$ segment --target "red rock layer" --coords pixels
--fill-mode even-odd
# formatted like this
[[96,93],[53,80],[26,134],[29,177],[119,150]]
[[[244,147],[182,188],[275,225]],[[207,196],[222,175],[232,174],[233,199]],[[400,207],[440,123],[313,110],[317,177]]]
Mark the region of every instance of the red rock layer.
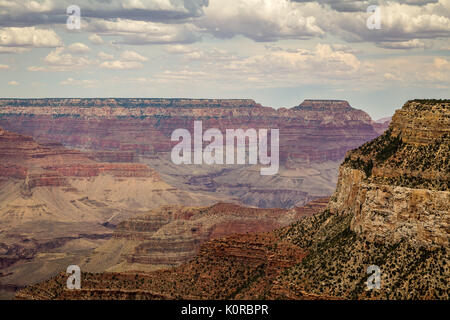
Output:
[[170,151],[173,144],[170,140],[171,133],[178,128],[193,130],[193,120],[203,120],[203,129],[218,128],[225,134],[225,129],[240,128],[272,128],[280,130],[280,155],[282,163],[295,166],[291,160],[311,162],[334,161],[341,160],[347,151],[359,146],[378,135],[373,122],[365,112],[351,108],[347,101],[321,100],[313,101],[307,100],[299,106],[291,109],[282,108],[278,110],[262,106],[251,100],[200,100],[178,99],[34,99],[30,100],[0,100],[0,125],[9,130],[26,134],[45,140],[57,141],[67,145],[95,150],[106,150],[122,152],[134,152],[138,154],[150,154]]
[[73,150],[66,149],[61,144],[38,144],[30,137],[10,132],[0,128],[0,178],[10,178],[25,179],[28,187],[45,186],[59,186],[66,185],[66,177],[93,177],[102,174],[109,174],[118,177],[157,177],[157,174],[146,165],[134,163],[100,163],[93,160],[94,157],[88,154]]

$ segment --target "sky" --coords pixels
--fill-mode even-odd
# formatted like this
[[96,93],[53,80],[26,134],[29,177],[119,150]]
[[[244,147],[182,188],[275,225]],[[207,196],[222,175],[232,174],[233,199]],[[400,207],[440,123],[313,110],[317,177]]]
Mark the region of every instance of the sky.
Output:
[[334,0],[314,1],[300,0],[35,0],[0,0],[0,97],[23,98],[68,97],[169,97],[202,98],[250,98],[263,105],[276,108],[297,106],[305,99],[347,99],[352,106],[367,112],[375,119],[391,115],[410,98],[450,98],[450,0],[416,0],[394,1]]

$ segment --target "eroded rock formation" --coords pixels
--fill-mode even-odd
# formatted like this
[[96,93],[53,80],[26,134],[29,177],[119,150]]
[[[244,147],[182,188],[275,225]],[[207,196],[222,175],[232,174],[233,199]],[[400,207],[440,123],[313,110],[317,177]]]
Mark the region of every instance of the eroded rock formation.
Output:
[[[346,101],[323,100],[307,100],[298,106],[290,109],[282,108],[277,110],[262,106],[252,100],[180,99],[1,99],[0,104],[0,126],[12,131],[32,136],[40,142],[56,141],[69,147],[93,151],[99,161],[121,162],[130,161],[145,163],[156,169],[168,182],[179,189],[213,196],[218,195],[229,202],[237,200],[244,204],[266,208],[277,207],[291,208],[302,205],[316,198],[331,195],[336,184],[338,167],[346,152],[376,137],[383,130],[363,111],[352,108]],[[278,175],[273,177],[261,177],[259,169],[251,166],[179,166],[172,163],[168,154],[175,143],[170,140],[171,134],[175,129],[184,128],[192,132],[194,120],[202,121],[204,130],[215,127],[221,130],[237,128],[248,129],[272,128],[280,130],[280,156],[281,168]]]
[[124,221],[118,225],[111,239],[95,250],[93,254],[86,259],[82,269],[89,271],[146,271],[178,265],[194,257],[198,252],[201,244],[206,241],[223,237],[232,234],[240,234],[270,231],[287,225],[304,217],[309,216],[322,210],[327,206],[328,198],[315,200],[302,207],[297,207],[293,209],[267,209],[249,208],[231,204],[221,203],[208,207],[194,208],[190,207],[166,206],[153,210],[148,213]]

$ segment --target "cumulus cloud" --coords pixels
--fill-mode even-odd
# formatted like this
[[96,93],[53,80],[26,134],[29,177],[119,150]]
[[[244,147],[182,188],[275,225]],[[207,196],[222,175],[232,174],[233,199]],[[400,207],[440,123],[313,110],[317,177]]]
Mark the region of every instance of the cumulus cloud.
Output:
[[[371,4],[371,2],[364,0],[322,0],[321,3],[324,4],[328,5],[333,9],[340,12],[347,12],[366,11],[367,7]],[[304,3],[311,2],[315,2],[311,0],[293,0],[293,2]]]
[[319,10],[321,5],[311,3],[300,5],[287,0],[269,0],[265,1],[253,0],[212,0],[208,7],[204,9],[205,15],[196,22],[197,25],[218,37],[227,38],[237,35],[243,35],[257,41],[271,41],[279,39],[307,38],[315,36],[322,36],[325,32],[317,23],[318,18],[312,14],[314,9]]
[[60,84],[64,86],[81,86],[85,88],[93,88],[98,87],[100,83],[98,80],[94,79],[77,80],[70,77],[65,80],[61,81]]
[[[130,0],[123,1],[114,0],[80,0],[78,4],[82,10],[83,31],[91,32],[89,39],[91,43],[98,45],[103,43],[102,36],[115,36],[114,43],[130,45],[169,44],[189,44],[200,40],[202,34],[208,33],[220,38],[228,38],[239,35],[258,41],[273,41],[285,39],[321,38],[327,36],[337,36],[347,41],[373,42],[383,47],[383,43],[398,42],[407,42],[412,40],[444,38],[450,37],[450,0],[381,0],[376,2],[365,0],[324,0],[319,2],[306,0]],[[5,26],[9,29],[17,26],[34,28],[40,24],[64,24],[67,18],[64,8],[73,3],[69,0],[50,1],[1,0],[0,5],[0,26]],[[367,7],[378,3],[382,11],[382,30],[367,30],[366,23],[368,16]],[[29,46],[47,46],[54,47],[60,45],[54,33],[53,39],[47,34],[48,42],[42,41]],[[45,39],[41,37],[31,37],[31,39]],[[14,46],[11,40],[9,46]]]
[[450,0],[441,0],[435,3],[430,3],[424,6],[411,5],[392,2],[380,5],[381,15],[381,30],[369,30],[366,26],[367,19],[370,14],[366,13],[341,13],[336,15],[328,14],[328,24],[327,29],[335,27],[335,33],[348,41],[391,42],[396,41],[402,42],[417,39],[432,39],[442,37],[450,37]]
[[213,48],[208,50],[200,50],[193,47],[186,46],[182,45],[171,45],[165,47],[165,51],[171,54],[178,55],[182,56],[183,59],[190,61],[201,61],[204,63],[210,63],[235,60],[237,58],[235,54],[217,48]]
[[0,29],[0,46],[17,47],[43,47],[52,48],[61,46],[62,42],[59,36],[51,29],[39,29],[35,27],[25,27],[21,28],[15,27],[9,27]]
[[87,30],[99,34],[120,36],[118,43],[125,44],[139,45],[152,44],[186,43],[192,43],[198,41],[200,37],[198,30],[195,26],[189,23],[185,24],[168,24],[120,19],[107,20],[95,19],[88,24]]
[[450,64],[448,60],[446,59],[437,57],[437,58],[434,59],[434,64],[437,69],[448,69],[450,68]]
[[[368,6],[375,4],[377,4],[373,1],[361,0],[322,0],[321,3],[329,6],[333,9],[339,12],[359,12],[366,11]],[[407,0],[397,1],[393,0],[389,2],[399,2],[408,4],[412,5],[421,6],[425,5],[429,3],[435,3],[439,0]],[[315,2],[312,0],[292,0],[292,1],[301,3],[310,2]],[[379,1],[376,3],[384,2],[388,2],[386,1]]]
[[416,39],[431,39],[441,37],[450,37],[450,0],[380,1],[382,30],[369,30],[366,25],[368,17],[372,14],[367,12],[369,5],[373,5],[373,1],[340,0],[312,1],[268,0],[264,1],[254,0],[211,0],[209,6],[204,9],[204,15],[193,22],[198,26],[217,37],[228,38],[238,35],[242,35],[257,41],[274,41],[282,39],[299,39],[321,37],[327,35],[338,36],[347,41],[372,42],[403,42]]
[[296,75],[296,78],[308,76],[309,77],[338,77],[346,75],[352,75],[361,70],[362,65],[358,58],[353,54],[333,49],[329,44],[318,44],[314,50],[299,49],[295,52],[289,51],[272,51],[264,55],[257,55],[232,63],[228,69],[249,74],[255,74],[261,76],[268,74],[283,77],[287,75]]
[[169,45],[165,47],[165,51],[172,54],[186,54],[190,53],[194,51],[193,49],[187,46],[178,44],[176,45]]
[[112,61],[106,61],[100,64],[100,67],[105,69],[118,70],[120,70],[141,69],[143,67],[142,63],[134,61],[127,61],[116,60]]
[[105,69],[118,70],[139,69],[143,67],[143,62],[148,61],[148,58],[134,51],[128,50],[124,51],[117,60],[113,55],[101,51],[97,53],[97,59],[89,57],[90,49],[82,43],[75,43],[67,47],[63,47],[57,48],[50,52],[43,60],[45,64],[44,66],[29,66],[27,70],[36,72],[41,71],[67,71],[80,70],[88,68],[95,68],[99,67]]
[[103,44],[103,40],[100,36],[96,34],[93,34],[89,37],[89,41],[94,44],[96,45],[100,45]]
[[88,46],[82,43],[78,42],[70,45],[68,47],[69,52],[76,54],[86,54],[90,52],[91,50]]
[[62,47],[52,50],[43,60],[46,66],[31,66],[27,69],[34,72],[43,71],[69,71],[83,69],[94,66],[96,62],[83,55],[76,54],[72,54],[69,49]]
[[121,59],[124,61],[129,61],[144,62],[148,60],[149,59],[145,57],[136,52],[128,50],[126,51],[124,51],[121,55]]
[[98,54],[98,57],[102,60],[113,60],[114,58],[114,56],[110,54],[106,53],[102,51],[101,50]]
[[143,56],[135,51],[126,50],[120,55],[120,59],[116,60],[108,59],[114,57],[103,53],[98,55],[105,60],[109,60],[101,63],[100,66],[101,68],[115,70],[120,70],[141,69],[143,66],[142,62],[148,61],[148,58]]

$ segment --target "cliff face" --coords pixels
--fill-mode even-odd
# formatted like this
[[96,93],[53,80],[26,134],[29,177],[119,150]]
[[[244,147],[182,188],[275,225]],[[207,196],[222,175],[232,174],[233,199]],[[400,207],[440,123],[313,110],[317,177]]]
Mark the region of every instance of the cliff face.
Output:
[[[8,130],[32,136],[39,142],[55,141],[69,147],[90,151],[97,161],[120,162],[139,162],[147,164],[153,168],[175,187],[184,191],[199,193],[212,197],[216,196],[229,202],[237,200],[244,204],[263,208],[280,207],[289,208],[302,205],[314,199],[331,195],[337,180],[337,169],[346,152],[378,136],[380,129],[365,112],[352,108],[346,101],[307,100],[298,107],[277,110],[259,105],[252,100],[179,99],[4,99],[0,101],[0,125]],[[177,166],[170,161],[170,152],[174,144],[169,140],[174,129],[183,128],[193,131],[194,120],[203,121],[203,129],[218,128],[224,133],[226,129],[240,128],[269,129],[280,129],[280,168],[278,177],[261,177],[258,169],[251,166]]]
[[340,169],[338,185],[329,205],[330,212],[337,214],[353,213],[352,230],[364,236],[371,241],[396,242],[402,239],[410,239],[420,245],[428,245],[449,246],[449,232],[450,174],[449,170],[450,102],[445,101],[410,101],[400,110],[395,113],[388,131],[378,138],[349,153]]
[[447,144],[450,140],[450,105],[448,100],[414,100],[406,103],[403,108],[397,111],[393,117],[391,127],[393,136],[401,138],[404,143],[415,145],[429,145],[439,141]]

